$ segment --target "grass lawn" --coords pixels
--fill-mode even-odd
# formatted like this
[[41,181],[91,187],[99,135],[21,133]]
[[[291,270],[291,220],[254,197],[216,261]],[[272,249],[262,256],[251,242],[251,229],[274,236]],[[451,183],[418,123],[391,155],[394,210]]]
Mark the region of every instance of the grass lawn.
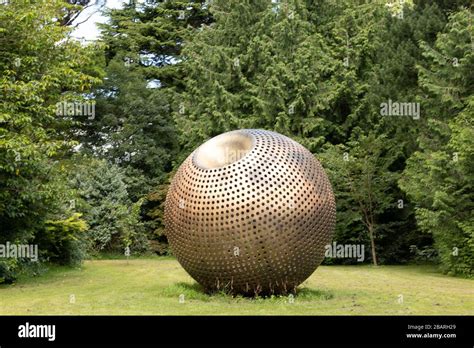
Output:
[[[376,268],[369,266],[322,266],[306,281],[300,286],[301,290],[291,304],[288,297],[250,299],[218,294],[210,296],[202,293],[196,283],[173,258],[140,258],[131,260],[100,260],[88,261],[79,269],[55,267],[41,277],[21,279],[15,285],[0,285],[0,315],[141,315],[197,315],[202,314],[249,315],[397,315],[474,314],[474,280],[450,277],[437,273],[433,266],[380,266]],[[184,303],[179,303],[180,294],[184,294]],[[75,298],[75,304],[69,300],[72,294]],[[399,304],[399,295],[403,295],[403,302]]]

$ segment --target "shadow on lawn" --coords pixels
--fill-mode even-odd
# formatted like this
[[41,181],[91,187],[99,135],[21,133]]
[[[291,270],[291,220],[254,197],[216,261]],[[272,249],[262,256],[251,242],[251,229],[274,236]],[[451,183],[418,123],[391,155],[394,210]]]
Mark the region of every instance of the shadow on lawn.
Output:
[[206,301],[209,301],[214,298],[243,298],[251,300],[259,299],[260,300],[284,299],[286,301],[289,297],[293,296],[295,300],[309,301],[322,300],[330,300],[335,296],[330,290],[313,289],[305,287],[297,288],[295,295],[274,295],[253,297],[231,294],[224,291],[218,291],[210,293],[204,289],[201,285],[195,282],[194,283],[178,282],[164,289],[163,290],[163,295],[170,297],[174,297],[178,298],[181,296],[186,299]]

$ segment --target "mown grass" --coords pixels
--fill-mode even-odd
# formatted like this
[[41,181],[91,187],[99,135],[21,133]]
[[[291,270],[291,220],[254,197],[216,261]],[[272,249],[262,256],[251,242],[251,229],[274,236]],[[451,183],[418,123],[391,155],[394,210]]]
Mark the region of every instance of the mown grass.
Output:
[[[474,280],[451,277],[439,274],[433,266],[322,266],[306,281],[300,286],[295,298],[275,296],[266,298],[252,298],[234,297],[221,293],[210,295],[205,293],[172,257],[121,260],[89,260],[80,268],[53,267],[40,277],[20,279],[16,284],[0,286],[0,315],[146,315],[359,315],[426,315],[445,314],[474,315]],[[69,301],[74,294],[75,301]],[[403,302],[398,300],[403,296]]]

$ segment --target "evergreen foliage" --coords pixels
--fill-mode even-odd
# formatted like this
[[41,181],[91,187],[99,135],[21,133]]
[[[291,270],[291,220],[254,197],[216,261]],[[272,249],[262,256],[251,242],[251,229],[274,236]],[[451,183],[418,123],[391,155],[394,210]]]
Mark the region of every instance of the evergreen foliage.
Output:
[[[364,244],[373,264],[388,264],[427,260],[440,263],[443,272],[471,277],[474,267],[473,171],[474,151],[474,42],[473,11],[470,0],[417,0],[400,2],[337,0],[161,0],[142,2],[130,1],[121,8],[105,11],[111,20],[102,26],[101,40],[84,46],[70,37],[70,24],[88,1],[29,1],[12,1],[0,5],[0,231],[0,243],[39,244],[41,261],[75,265],[88,254],[122,251],[168,253],[163,221],[164,200],[175,170],[194,148],[215,135],[238,128],[263,128],[285,134],[308,148],[322,163],[330,177],[337,199],[337,221],[335,241],[340,244]],[[0,259],[0,282],[13,282],[22,269],[38,270],[28,259]],[[58,113],[58,105],[94,103],[93,117]],[[333,260],[329,263],[351,263],[355,260]]]

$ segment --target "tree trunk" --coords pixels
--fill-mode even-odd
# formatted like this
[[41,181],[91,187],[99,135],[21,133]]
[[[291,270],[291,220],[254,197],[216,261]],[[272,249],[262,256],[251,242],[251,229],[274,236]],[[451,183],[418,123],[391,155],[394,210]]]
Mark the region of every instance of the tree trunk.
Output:
[[377,266],[377,260],[375,248],[375,243],[373,229],[372,225],[369,225],[368,227],[369,231],[369,235],[371,244],[371,249],[373,262],[374,266]]

